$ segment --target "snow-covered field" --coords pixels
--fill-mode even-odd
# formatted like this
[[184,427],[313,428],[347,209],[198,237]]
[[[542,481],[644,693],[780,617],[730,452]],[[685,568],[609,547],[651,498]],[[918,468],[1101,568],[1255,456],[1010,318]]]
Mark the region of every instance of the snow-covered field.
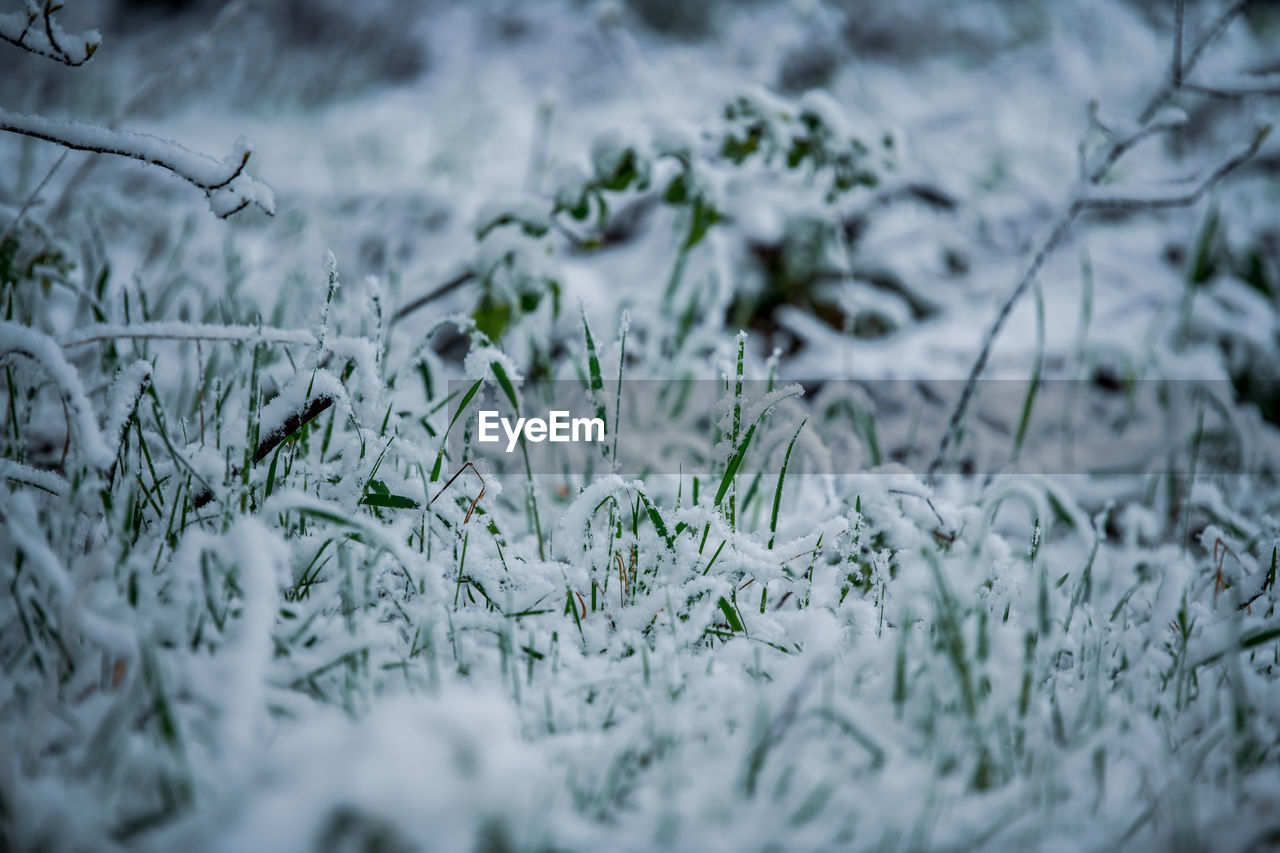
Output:
[[[1280,521],[1280,145],[1280,8],[1218,0],[921,0],[418,2],[403,0],[190,3],[9,0],[1,21],[0,140],[0,850],[1266,850],[1280,844],[1280,616],[1274,612]],[[511,456],[477,442],[478,411],[541,417],[565,398],[607,422],[607,441],[570,450],[528,442]]]

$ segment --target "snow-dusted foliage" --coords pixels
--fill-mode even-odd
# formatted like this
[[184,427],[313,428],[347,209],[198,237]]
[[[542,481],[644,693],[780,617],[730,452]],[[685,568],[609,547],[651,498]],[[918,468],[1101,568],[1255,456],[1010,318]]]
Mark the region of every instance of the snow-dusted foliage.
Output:
[[[1280,245],[1274,88],[1278,20],[1267,4],[1133,0],[909,2],[506,4],[231,4],[215,17],[92,0],[69,7],[27,0],[0,18],[0,37],[23,70],[0,83],[0,230],[0,850],[1258,850],[1280,838],[1280,618],[1275,611],[1280,518]],[[571,388],[607,436],[562,464],[526,439],[500,467],[477,444],[478,410],[543,417],[558,388]],[[181,148],[170,137],[222,151],[244,131],[261,140],[250,177],[245,143],[225,162]],[[57,20],[98,16],[107,38],[68,35]],[[338,86],[321,62],[353,68]],[[415,62],[387,64],[408,43]]]

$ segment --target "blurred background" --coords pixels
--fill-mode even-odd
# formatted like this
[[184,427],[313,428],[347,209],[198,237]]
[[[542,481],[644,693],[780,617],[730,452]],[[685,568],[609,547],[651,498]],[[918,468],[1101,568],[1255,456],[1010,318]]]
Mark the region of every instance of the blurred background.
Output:
[[[346,276],[387,280],[397,306],[433,292],[471,262],[476,213],[496,199],[552,196],[559,169],[586,162],[600,134],[655,128],[703,133],[732,96],[762,89],[790,98],[815,89],[829,94],[860,134],[897,134],[893,179],[920,190],[873,213],[846,209],[846,241],[838,245],[816,232],[812,216],[758,183],[724,187],[735,208],[718,250],[720,290],[697,306],[700,324],[753,330],[761,353],[780,347],[795,375],[960,376],[967,370],[994,309],[1077,180],[1079,145],[1098,142],[1088,109],[1131,120],[1168,73],[1174,4],[1149,0],[1082,0],[1078,2],[746,2],[408,2],[404,0],[168,3],[80,0],[60,13],[68,32],[97,26],[105,44],[89,65],[70,70],[16,50],[6,50],[0,101],[13,110],[95,119],[157,134],[221,158],[242,133],[258,144],[251,169],[276,189],[281,210],[273,221],[254,211],[225,224],[210,222],[198,194],[157,170],[73,153],[41,192],[37,209],[60,218],[89,218],[141,289],[170,292],[157,278],[197,274],[207,297],[230,288],[269,315],[284,288],[307,316],[321,294],[314,275],[325,248],[333,248]],[[1190,208],[1165,213],[1095,217],[1043,272],[1050,371],[1075,351],[1084,268],[1093,280],[1090,346],[1113,373],[1142,361],[1165,312],[1181,313],[1191,278],[1205,309],[1190,312],[1193,337],[1226,351],[1227,371],[1270,369],[1258,350],[1273,342],[1280,250],[1275,179],[1280,159],[1274,139],[1222,189]],[[593,320],[611,328],[625,306],[643,319],[647,293],[670,276],[673,214],[637,198],[621,209],[610,240],[596,252],[561,251],[557,264],[566,306],[584,301]],[[1151,139],[1122,163],[1115,180],[1144,182],[1202,174],[1276,115],[1276,100],[1185,97],[1186,131]],[[1280,13],[1275,3],[1254,3],[1204,58],[1203,70],[1261,74],[1278,69]],[[0,150],[16,167],[0,177],[0,204],[11,210],[40,182],[61,152],[46,144],[5,135]],[[993,375],[1025,375],[1035,336],[1031,300],[1024,300],[998,345]],[[447,312],[476,310],[476,287],[447,292],[401,327],[409,340]],[[1211,21],[1219,4],[1195,1],[1187,5],[1188,40]],[[1251,317],[1247,334],[1232,317]]]

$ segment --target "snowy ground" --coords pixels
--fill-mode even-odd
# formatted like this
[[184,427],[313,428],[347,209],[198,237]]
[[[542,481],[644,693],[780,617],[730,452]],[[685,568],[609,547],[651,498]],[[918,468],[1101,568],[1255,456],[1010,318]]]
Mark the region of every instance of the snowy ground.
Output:
[[[252,138],[248,172],[226,191],[201,189],[159,167],[0,133],[0,357],[5,369],[0,427],[0,850],[390,850],[1269,849],[1280,839],[1280,618],[1273,612],[1280,523],[1280,143],[1263,132],[1279,115],[1280,11],[1268,3],[1187,2],[1183,56],[1196,66],[1145,122],[1142,108],[1169,84],[1177,5],[1153,0],[824,2],[264,3],[131,4],[81,0],[59,13],[65,33],[102,32],[91,61],[71,68],[1,43],[0,127],[33,112],[152,134],[222,160]],[[602,410],[621,449],[472,467],[477,406],[535,414],[566,387]],[[1072,204],[1080,208],[1001,327],[973,403],[932,476],[938,442],[1004,302]],[[275,198],[220,220],[257,179]],[[1118,141],[1166,123],[1102,168]],[[214,168],[178,153],[177,172]],[[1224,99],[1202,89],[1261,91]]]

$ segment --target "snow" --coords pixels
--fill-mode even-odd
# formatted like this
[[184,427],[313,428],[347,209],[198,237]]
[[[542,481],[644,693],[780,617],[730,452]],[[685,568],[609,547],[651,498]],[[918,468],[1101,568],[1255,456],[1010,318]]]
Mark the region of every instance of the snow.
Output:
[[[1253,134],[1277,116],[1275,102],[1175,95],[1142,122],[1141,110],[1168,82],[1173,8],[1118,0],[1059,5],[915,0],[864,8],[842,2],[457,4],[425,13],[397,0],[247,7],[214,38],[199,8],[164,15],[88,0],[59,14],[112,36],[78,72],[0,44],[20,70],[0,77],[0,103],[77,122],[0,112],[20,129],[162,165],[206,190],[208,202],[154,168],[77,153],[38,190],[60,149],[0,133],[0,350],[0,684],[0,847],[19,849],[1139,849],[1248,849],[1271,830],[1280,792],[1273,733],[1280,726],[1273,552],[1280,538],[1274,384],[1278,374],[1275,142]],[[593,451],[554,465],[473,468],[474,417],[449,423],[462,392],[506,406],[495,363],[518,394],[521,415],[543,417],[555,380],[621,421],[619,461]],[[924,474],[957,395],[998,312],[1052,225],[1074,203],[1079,215],[1010,312],[944,475]],[[827,201],[831,175],[786,165],[804,113],[866,146],[877,182]],[[1265,88],[1277,36],[1243,17],[1223,32],[1189,79],[1196,85]],[[727,105],[742,95],[760,107],[776,148],[735,167],[723,153]],[[745,345],[741,430],[758,423],[743,464],[719,508],[739,341]],[[720,217],[682,258],[692,207],[662,197],[683,171]],[[602,193],[584,221],[560,210],[615,173],[627,150],[652,183]],[[170,51],[177,59],[121,132],[101,125]],[[1012,446],[1035,363],[1044,369],[1020,458]],[[685,381],[715,387],[719,408],[672,402]],[[378,76],[408,43],[427,59],[409,76]],[[1255,156],[1209,186],[1169,176],[1212,176],[1252,139]],[[591,328],[605,387],[589,392],[583,328]],[[1187,4],[1189,41],[1213,22],[1212,4]],[[295,419],[318,396],[336,403],[302,428]],[[9,41],[38,6],[0,17]],[[289,441],[254,463],[251,438]],[[232,154],[224,161],[178,148],[169,138]],[[672,397],[633,392],[630,382],[664,384]]]

